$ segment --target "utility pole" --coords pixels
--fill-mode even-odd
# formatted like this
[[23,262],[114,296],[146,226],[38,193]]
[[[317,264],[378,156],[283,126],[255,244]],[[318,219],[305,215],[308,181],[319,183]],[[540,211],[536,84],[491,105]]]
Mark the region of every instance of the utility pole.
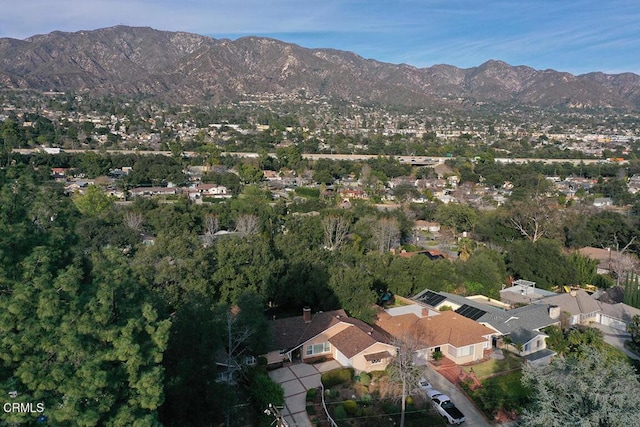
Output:
[[273,425],[275,423],[277,427],[289,427],[289,426],[284,419],[279,410],[280,408],[275,407],[273,404],[269,403],[268,408],[263,412],[267,415],[271,415],[275,417],[275,421],[271,424]]

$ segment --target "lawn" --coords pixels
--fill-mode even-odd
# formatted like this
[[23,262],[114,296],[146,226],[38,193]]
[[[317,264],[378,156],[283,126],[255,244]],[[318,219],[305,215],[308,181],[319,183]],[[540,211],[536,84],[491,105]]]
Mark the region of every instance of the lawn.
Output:
[[505,358],[501,360],[492,359],[470,366],[463,367],[464,372],[470,373],[472,369],[478,379],[481,380],[495,374],[508,372],[522,367],[522,358],[504,350]]

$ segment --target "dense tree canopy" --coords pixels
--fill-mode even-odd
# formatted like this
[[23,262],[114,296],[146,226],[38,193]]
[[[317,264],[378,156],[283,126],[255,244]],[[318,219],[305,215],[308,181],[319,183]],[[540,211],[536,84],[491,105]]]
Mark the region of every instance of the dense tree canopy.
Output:
[[627,426],[634,425],[640,417],[640,383],[634,369],[627,361],[610,356],[596,348],[590,347],[579,357],[558,358],[549,366],[543,369],[525,366],[523,382],[532,389],[534,406],[524,412],[522,420],[523,424],[529,426]]

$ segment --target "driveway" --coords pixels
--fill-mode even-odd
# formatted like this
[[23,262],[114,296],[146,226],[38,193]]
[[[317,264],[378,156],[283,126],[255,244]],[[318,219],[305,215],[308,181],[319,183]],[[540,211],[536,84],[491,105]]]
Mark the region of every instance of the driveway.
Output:
[[488,427],[491,425],[468,398],[465,394],[438,372],[431,368],[426,368],[425,373],[425,378],[432,384],[433,388],[449,396],[454,403],[461,411],[465,416],[466,419],[464,423],[465,427]]
[[306,390],[317,387],[321,385],[320,378],[322,373],[341,367],[335,360],[321,363],[310,365],[312,364],[298,363],[268,372],[271,379],[280,384],[284,388],[285,407],[280,411],[285,420],[290,427],[313,427],[306,413]]
[[631,352],[624,347],[624,342],[631,339],[631,335],[629,333],[613,328],[595,323],[593,323],[589,326],[592,326],[602,331],[604,335],[604,341],[609,344],[619,349],[630,358],[637,360],[640,360],[639,356]]

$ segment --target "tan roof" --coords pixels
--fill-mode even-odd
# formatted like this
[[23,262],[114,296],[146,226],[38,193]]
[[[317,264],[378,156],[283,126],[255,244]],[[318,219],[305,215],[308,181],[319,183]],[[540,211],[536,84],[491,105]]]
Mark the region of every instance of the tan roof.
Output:
[[377,326],[372,326],[358,319],[347,317],[342,317],[341,321],[352,325],[329,339],[329,342],[348,358],[351,358],[376,343],[381,343],[388,344],[390,341],[389,336]]
[[609,250],[601,248],[589,247],[584,247],[577,250],[581,255],[591,259],[596,260],[603,262],[611,260],[614,254]]
[[376,343],[376,340],[370,335],[355,326],[350,326],[345,329],[328,340],[330,343],[349,359]]
[[486,336],[494,333],[494,331],[474,321],[452,311],[446,311],[435,315],[420,318],[414,314],[407,314],[396,316],[391,316],[387,313],[379,314],[377,325],[390,334],[397,337],[410,333],[422,343],[430,347],[440,346],[446,344],[450,344],[456,347],[461,347],[486,341]]

